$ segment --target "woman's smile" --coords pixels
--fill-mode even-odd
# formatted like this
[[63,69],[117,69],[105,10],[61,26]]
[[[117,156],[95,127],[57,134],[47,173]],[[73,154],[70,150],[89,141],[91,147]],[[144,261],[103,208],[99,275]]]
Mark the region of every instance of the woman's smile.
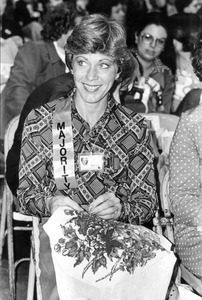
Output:
[[83,84],[86,91],[87,90],[89,92],[96,92],[100,87],[100,85],[91,85],[83,83],[85,84]]

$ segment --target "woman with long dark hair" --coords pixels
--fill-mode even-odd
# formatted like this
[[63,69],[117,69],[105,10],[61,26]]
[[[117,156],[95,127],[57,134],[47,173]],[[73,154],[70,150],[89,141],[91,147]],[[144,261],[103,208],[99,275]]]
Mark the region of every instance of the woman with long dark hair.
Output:
[[174,89],[175,75],[174,77],[175,69],[175,53],[171,37],[169,33],[167,20],[163,14],[157,12],[153,12],[142,16],[141,20],[139,21],[137,29],[135,33],[135,45],[132,51],[135,57],[139,61],[140,67],[140,78],[135,82],[130,94],[126,93],[122,94],[122,101],[124,105],[129,106],[134,110],[137,110],[137,103],[141,101],[142,104],[140,112],[159,112],[170,113]]

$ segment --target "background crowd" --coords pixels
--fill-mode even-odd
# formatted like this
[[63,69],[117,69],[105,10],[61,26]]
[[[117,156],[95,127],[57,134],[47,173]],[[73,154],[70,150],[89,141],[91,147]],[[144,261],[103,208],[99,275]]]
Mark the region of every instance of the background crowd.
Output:
[[[114,18],[125,27],[127,35],[127,44],[138,61],[140,68],[140,75],[134,79],[134,83],[130,91],[120,91],[120,99],[124,105],[141,112],[162,112],[180,115],[184,108],[198,103],[200,96],[201,83],[193,71],[191,60],[193,40],[199,31],[202,15],[202,0],[109,0],[98,1],[94,0],[3,0],[0,7],[1,55],[1,140],[3,140],[5,129],[11,119],[20,113],[27,97],[37,86],[51,78],[69,71],[65,67],[64,44],[68,36],[84,15],[95,13],[101,13]],[[155,34],[159,37],[159,26],[164,27],[163,39],[154,40]],[[152,42],[154,51],[150,54],[147,48]],[[192,93],[198,96],[191,101]],[[61,2],[65,7],[56,8]],[[150,12],[154,15],[147,19]],[[59,69],[56,70],[56,65],[60,65]],[[49,69],[52,63],[53,69]],[[14,67],[11,73],[11,66]],[[191,94],[189,92],[194,89]]]
[[[190,60],[194,38],[199,31],[202,15],[202,0],[196,0],[112,0],[108,1],[84,0],[2,0],[0,9],[1,20],[1,93],[4,89],[1,101],[1,116],[3,116],[1,138],[8,123],[14,116],[20,113],[27,97],[37,86],[49,79],[67,71],[64,66],[64,43],[73,28],[85,14],[100,13],[113,17],[126,28],[127,36],[127,44],[132,50],[140,65],[140,76],[136,79],[130,93],[121,92],[121,101],[135,110],[147,112],[156,111],[180,115],[183,110],[184,102],[190,102],[189,97],[182,101],[191,89],[201,88],[201,84],[193,71]],[[35,42],[45,41],[45,45],[53,43],[57,53],[48,51],[51,62],[57,57],[62,67],[59,72],[54,72],[37,70],[39,63],[38,58],[43,56],[33,52],[45,52]],[[153,24],[163,26],[165,30],[165,41],[158,40],[158,49],[149,58],[144,48],[145,44],[151,44],[151,40],[147,40],[147,36],[142,37],[146,27]],[[64,7],[55,10],[56,6],[63,2],[69,13],[65,12]],[[156,17],[148,19],[150,13],[158,14],[158,21]],[[148,28],[146,33],[152,36],[152,28]],[[29,63],[30,56],[35,65],[33,70],[33,63]],[[10,75],[10,69],[14,64],[14,70]],[[31,41],[35,44],[25,45]],[[41,61],[41,68],[47,68],[42,65]],[[155,47],[156,41],[152,41]],[[31,48],[36,50],[30,51]]]

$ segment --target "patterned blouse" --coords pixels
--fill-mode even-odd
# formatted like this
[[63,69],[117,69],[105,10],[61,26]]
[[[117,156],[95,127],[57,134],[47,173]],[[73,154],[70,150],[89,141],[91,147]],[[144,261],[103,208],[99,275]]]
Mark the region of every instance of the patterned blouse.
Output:
[[[171,108],[172,102],[175,86],[175,77],[172,73],[170,68],[163,64],[160,58],[155,58],[153,62],[153,68],[151,72],[147,78],[148,84],[149,82],[149,78],[153,79],[160,85],[160,89],[162,93],[162,99],[164,108],[163,112],[165,113],[169,113],[171,112]],[[138,59],[139,54],[138,53],[136,49],[131,50],[134,56]],[[148,112],[153,112],[158,111],[158,109],[154,110],[154,108],[150,108]],[[151,91],[151,96],[152,94],[153,88],[150,85]],[[144,76],[144,74],[141,75]]]
[[175,223],[175,241],[177,253],[178,253],[183,264],[192,272],[199,277],[202,278],[202,103],[194,109],[191,109],[182,114],[171,145],[170,156],[170,199],[174,215]]
[[[75,175],[78,187],[59,191],[57,188],[53,172],[53,143],[52,136],[53,116],[58,99],[44,105],[32,111],[28,116],[25,122],[23,133],[20,164],[19,171],[19,178],[18,199],[23,213],[44,217],[50,215],[46,202],[47,197],[63,194],[68,196],[81,205],[89,204],[100,195],[108,191],[114,193],[120,200],[122,204],[122,211],[119,220],[125,222],[136,224],[142,224],[151,220],[157,207],[156,188],[153,163],[154,159],[152,138],[148,126],[147,121],[141,116],[117,103],[114,99],[110,99],[105,112],[93,128],[90,128],[88,123],[79,115],[75,107],[74,100],[71,100],[71,111],[74,149]],[[80,173],[78,165],[78,154],[88,152],[90,147],[92,152],[103,153],[104,159],[104,167],[102,171],[87,171]]]

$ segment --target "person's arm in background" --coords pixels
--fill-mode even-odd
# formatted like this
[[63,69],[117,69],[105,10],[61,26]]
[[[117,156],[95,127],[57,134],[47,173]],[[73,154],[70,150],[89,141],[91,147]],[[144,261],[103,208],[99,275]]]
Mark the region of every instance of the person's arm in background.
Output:
[[[29,95],[33,90],[36,86],[37,76],[39,73],[39,69],[43,68],[41,60],[41,50],[39,46],[32,42],[27,42],[20,48],[15,58],[14,65],[11,70],[10,76],[4,89],[2,95],[2,116],[3,120],[2,121],[4,129],[5,129],[11,119],[16,116],[20,114],[25,103]],[[48,64],[48,57],[47,62]]]
[[202,139],[202,128],[199,123],[194,123],[189,121],[189,115],[183,113],[182,115],[171,145],[170,156],[170,188],[169,195],[175,219],[178,223],[185,224],[188,226],[202,226],[202,194],[200,180],[200,167],[199,163],[200,159],[200,155],[199,151],[201,142],[198,138]]
[[164,108],[164,113],[170,114],[171,113],[171,109],[172,105],[174,91],[175,85],[175,76],[166,70],[165,69],[164,80],[164,87],[162,93],[162,97]]
[[20,156],[21,142],[23,128],[25,119],[31,111],[31,110],[40,106],[54,99],[66,96],[73,88],[74,86],[73,76],[69,73],[64,73],[63,75],[53,78],[49,80],[35,89],[30,95],[27,100],[22,110],[20,117],[18,126],[14,137],[14,141],[12,146],[8,153],[6,163],[6,178],[8,185],[12,192],[15,196],[17,195],[16,191],[19,184],[19,179],[18,172]]

